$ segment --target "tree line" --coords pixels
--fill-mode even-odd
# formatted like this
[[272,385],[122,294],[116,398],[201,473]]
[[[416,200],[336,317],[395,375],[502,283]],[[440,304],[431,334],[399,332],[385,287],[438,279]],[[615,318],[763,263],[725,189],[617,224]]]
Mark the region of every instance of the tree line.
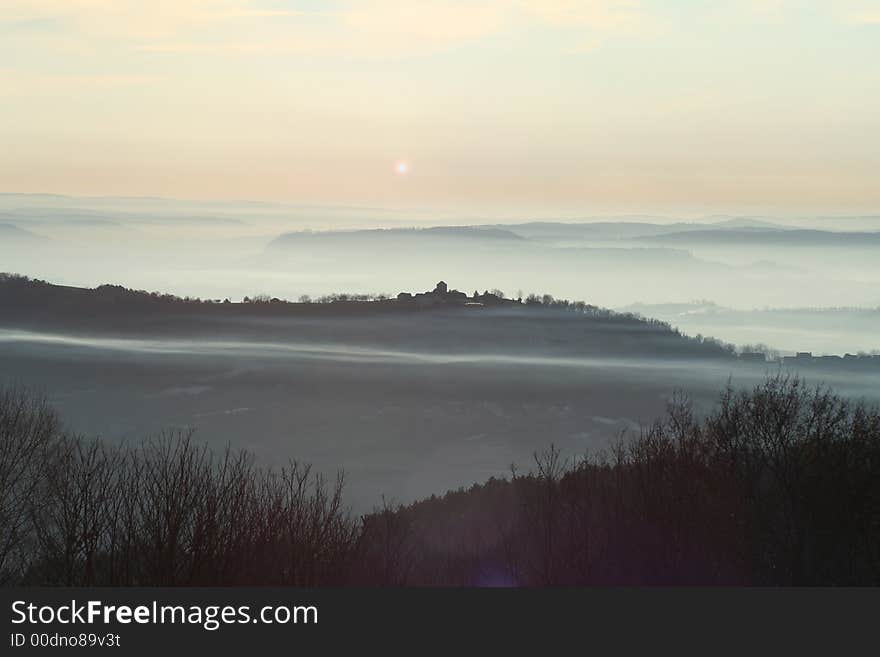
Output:
[[295,460],[281,468],[259,468],[247,451],[227,449],[218,453],[197,442],[191,432],[167,433],[127,447],[66,433],[56,413],[42,397],[18,388],[0,390],[0,580],[4,585],[292,585],[297,586],[514,585],[518,586],[732,584],[763,585],[880,585],[880,415],[877,408],[841,397],[824,387],[810,388],[799,378],[777,375],[748,390],[725,389],[713,411],[699,418],[686,398],[674,397],[665,416],[634,435],[621,435],[610,451],[570,460],[553,447],[535,455],[534,469],[404,506],[387,504],[359,518],[345,508],[343,473],[329,479]]

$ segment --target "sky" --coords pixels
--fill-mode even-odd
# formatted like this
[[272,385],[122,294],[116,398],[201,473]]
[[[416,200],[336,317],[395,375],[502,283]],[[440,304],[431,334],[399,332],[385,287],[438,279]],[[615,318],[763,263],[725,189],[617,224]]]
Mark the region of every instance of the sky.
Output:
[[880,203],[880,0],[729,0],[723,3],[692,0],[325,0],[0,0],[0,192],[144,196],[450,208],[466,212],[671,213],[878,213]]

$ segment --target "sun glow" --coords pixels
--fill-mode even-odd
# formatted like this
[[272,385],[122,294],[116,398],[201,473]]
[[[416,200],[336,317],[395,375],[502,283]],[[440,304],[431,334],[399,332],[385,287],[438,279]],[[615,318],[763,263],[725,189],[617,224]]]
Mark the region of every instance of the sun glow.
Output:
[[408,174],[410,168],[409,164],[405,161],[399,161],[395,164],[394,169],[397,174],[402,176]]

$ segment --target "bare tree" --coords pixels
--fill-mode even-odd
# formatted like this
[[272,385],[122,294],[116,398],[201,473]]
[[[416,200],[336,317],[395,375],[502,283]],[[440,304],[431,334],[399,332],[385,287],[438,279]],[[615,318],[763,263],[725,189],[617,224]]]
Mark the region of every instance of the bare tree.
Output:
[[55,413],[48,405],[44,397],[20,388],[0,388],[0,584],[20,577],[27,562],[26,553],[30,547],[30,515],[33,508],[42,506],[42,494],[41,485],[43,481],[41,467],[58,438],[59,422]]

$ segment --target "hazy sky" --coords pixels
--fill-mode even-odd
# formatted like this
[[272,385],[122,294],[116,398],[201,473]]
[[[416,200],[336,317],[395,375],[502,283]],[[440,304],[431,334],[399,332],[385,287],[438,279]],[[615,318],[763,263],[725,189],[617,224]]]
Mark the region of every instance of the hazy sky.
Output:
[[[753,211],[880,212],[880,0],[729,0],[721,3],[692,0],[355,0],[350,2],[262,0],[0,0],[0,191],[176,196],[473,208],[515,208],[588,212]],[[400,160],[410,165],[405,175],[394,169]]]

